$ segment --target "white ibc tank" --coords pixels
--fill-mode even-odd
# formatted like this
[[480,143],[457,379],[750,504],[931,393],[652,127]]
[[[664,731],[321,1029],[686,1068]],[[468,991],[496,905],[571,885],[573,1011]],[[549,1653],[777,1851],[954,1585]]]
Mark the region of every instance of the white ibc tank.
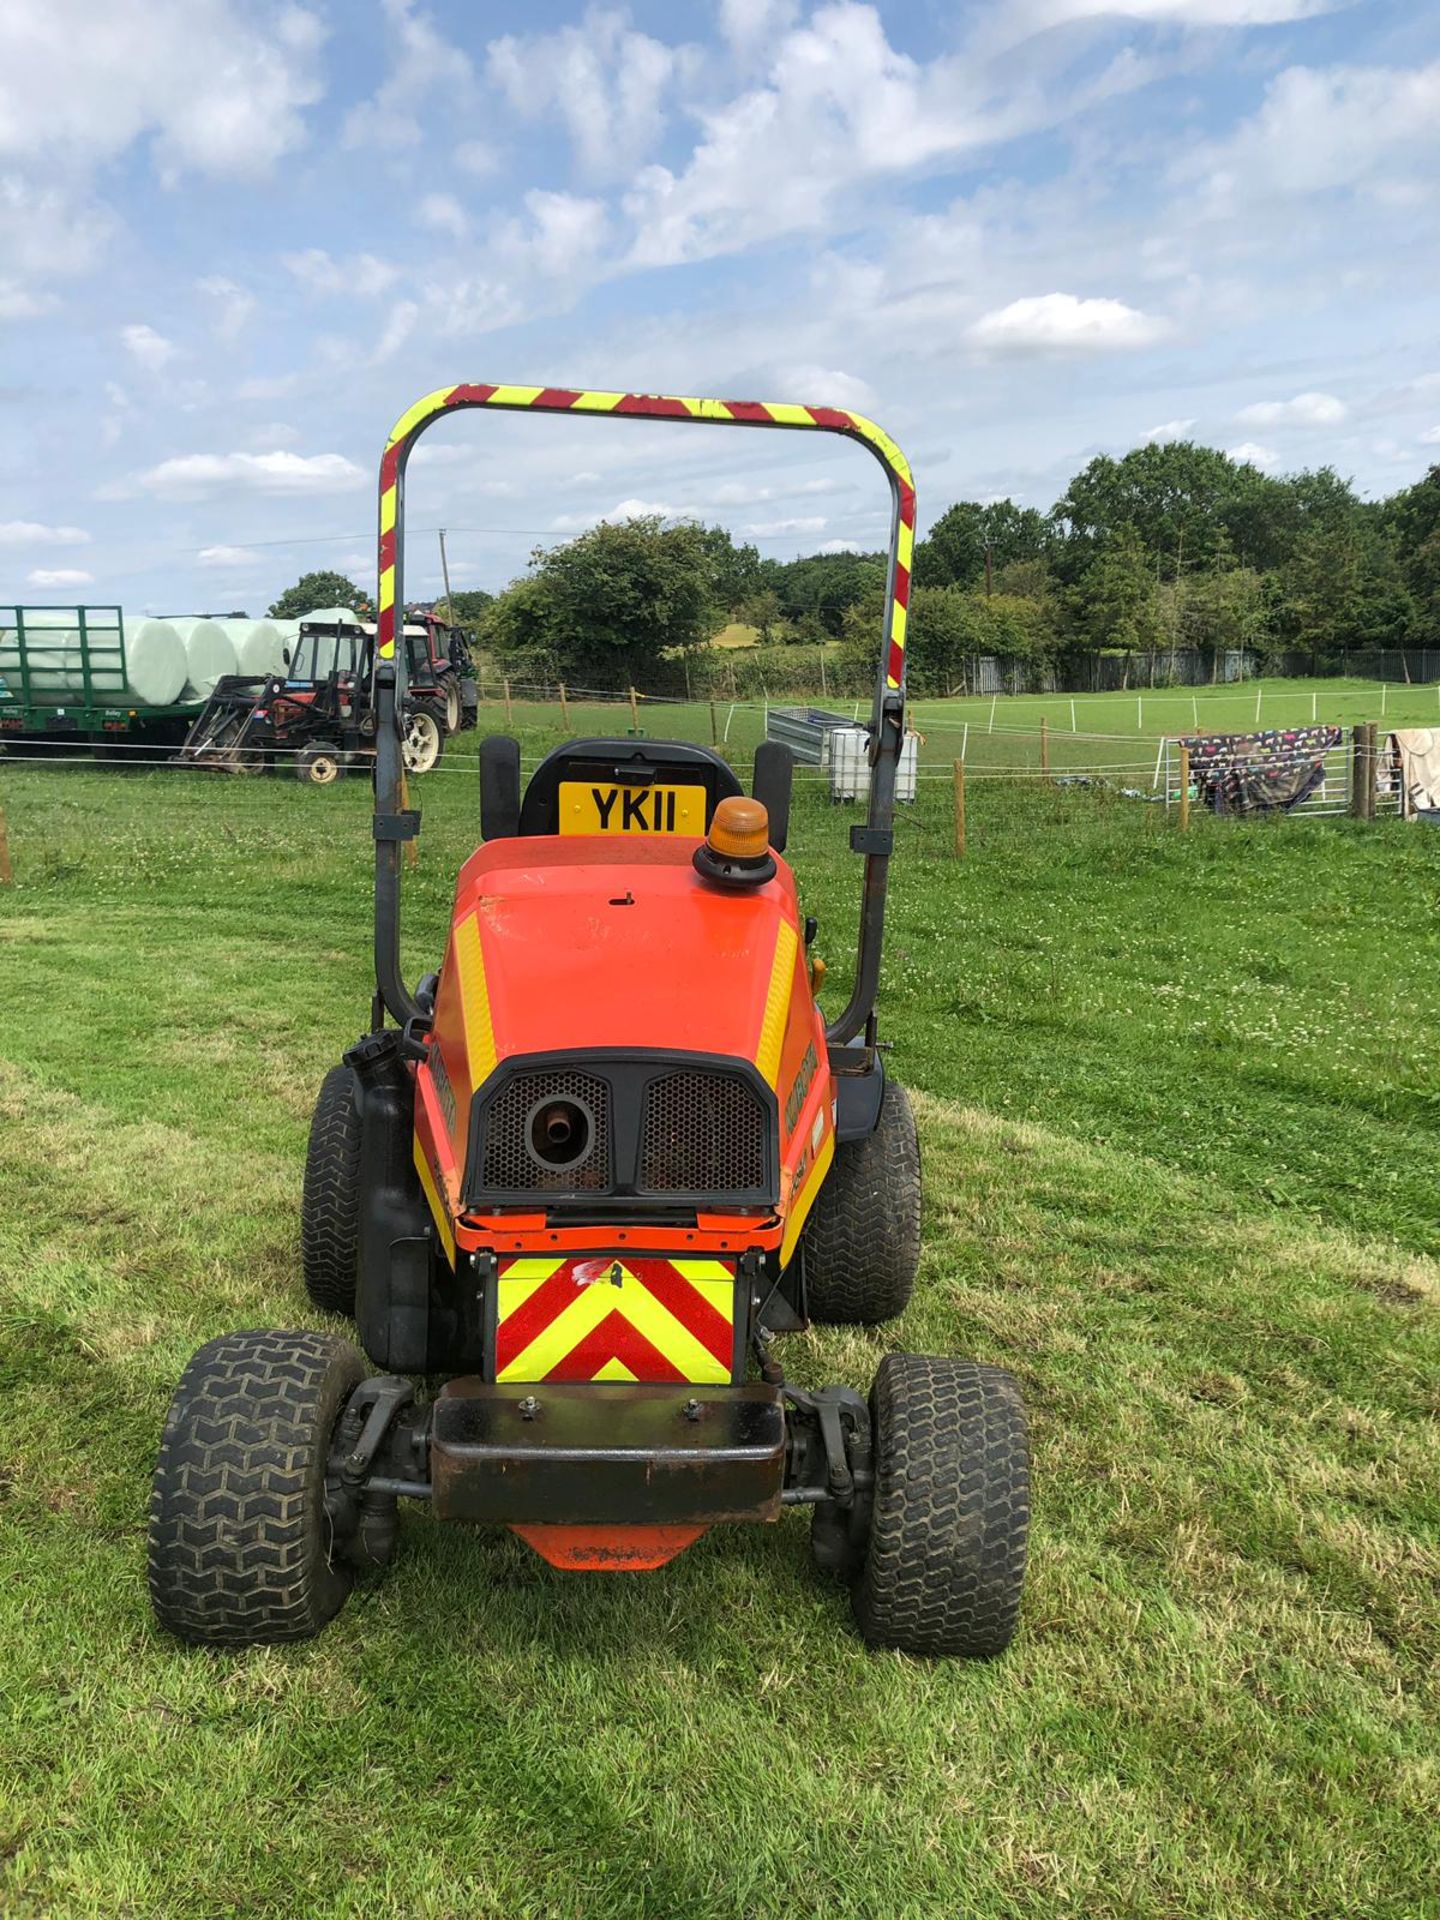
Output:
[[[864,727],[836,728],[828,736],[829,790],[831,801],[852,801],[868,799],[870,786],[869,733]],[[899,802],[914,802],[916,795],[918,737],[911,732],[906,734],[897,773],[896,797]]]

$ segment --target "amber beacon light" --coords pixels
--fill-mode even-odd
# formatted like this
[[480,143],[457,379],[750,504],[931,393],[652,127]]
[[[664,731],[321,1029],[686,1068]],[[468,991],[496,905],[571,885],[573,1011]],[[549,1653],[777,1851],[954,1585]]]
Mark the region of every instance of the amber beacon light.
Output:
[[706,840],[696,849],[693,859],[695,868],[702,878],[727,886],[754,886],[773,878],[776,872],[775,860],[769,849],[769,818],[766,806],[751,797],[733,796],[722,799],[716,806]]

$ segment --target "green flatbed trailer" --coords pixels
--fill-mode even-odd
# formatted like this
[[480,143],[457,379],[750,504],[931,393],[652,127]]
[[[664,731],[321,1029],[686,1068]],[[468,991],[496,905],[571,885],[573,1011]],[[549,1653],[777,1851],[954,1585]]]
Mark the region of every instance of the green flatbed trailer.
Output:
[[[122,744],[178,747],[204,702],[201,698],[161,705],[138,700],[130,690],[124,619],[119,605],[29,605],[0,603],[0,745]],[[58,637],[65,636],[63,673],[54,663]]]

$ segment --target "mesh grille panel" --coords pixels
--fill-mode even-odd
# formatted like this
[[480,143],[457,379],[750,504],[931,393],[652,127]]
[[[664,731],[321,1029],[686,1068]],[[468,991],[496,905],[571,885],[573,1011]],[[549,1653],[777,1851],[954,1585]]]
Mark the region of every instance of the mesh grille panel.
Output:
[[738,1079],[694,1070],[677,1072],[652,1080],[645,1096],[638,1187],[649,1192],[680,1191],[727,1192],[765,1188],[767,1177],[766,1111],[752,1089]]
[[[593,1075],[563,1069],[519,1074],[506,1083],[490,1107],[485,1136],[482,1184],[490,1191],[589,1192],[608,1190],[611,1184],[610,1157],[609,1088]],[[538,1163],[527,1149],[527,1131],[530,1118],[538,1102],[565,1097],[585,1104],[593,1117],[594,1129],[589,1151],[577,1165],[552,1169]]]

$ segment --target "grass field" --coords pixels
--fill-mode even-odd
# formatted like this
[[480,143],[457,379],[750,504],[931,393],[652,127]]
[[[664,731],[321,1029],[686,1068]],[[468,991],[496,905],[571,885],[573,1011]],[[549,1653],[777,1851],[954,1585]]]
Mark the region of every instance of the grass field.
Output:
[[[981,1668],[864,1653],[842,1596],[810,1573],[803,1521],[714,1534],[658,1575],[599,1581],[553,1573],[508,1536],[445,1530],[409,1514],[393,1568],[310,1647],[210,1657],[158,1638],[143,1593],[143,1524],[151,1460],[168,1394],[194,1346],[232,1327],[305,1323],[295,1221],[305,1133],[319,1075],[362,1025],[369,994],[366,788],[0,763],[16,884],[0,901],[0,1841],[0,1912],[21,1916],[771,1917],[1332,1916],[1401,1920],[1439,1914],[1440,1657],[1440,984],[1435,843],[1424,827],[1199,819],[1182,839],[1162,811],[1108,794],[995,781],[972,796],[970,859],[953,863],[945,784],[928,781],[901,821],[883,1005],[892,1068],[919,1093],[927,1192],[924,1268],[914,1307],[893,1330],[795,1337],[783,1357],[799,1379],[867,1381],[887,1347],[969,1352],[1018,1372],[1032,1413],[1037,1497],[1028,1606],[1012,1653]],[[457,753],[417,788],[427,824],[407,900],[410,975],[437,959],[455,864],[474,841],[474,790]],[[804,786],[791,841],[839,1004],[859,876],[838,814]],[[529,755],[555,723],[524,715]]]

